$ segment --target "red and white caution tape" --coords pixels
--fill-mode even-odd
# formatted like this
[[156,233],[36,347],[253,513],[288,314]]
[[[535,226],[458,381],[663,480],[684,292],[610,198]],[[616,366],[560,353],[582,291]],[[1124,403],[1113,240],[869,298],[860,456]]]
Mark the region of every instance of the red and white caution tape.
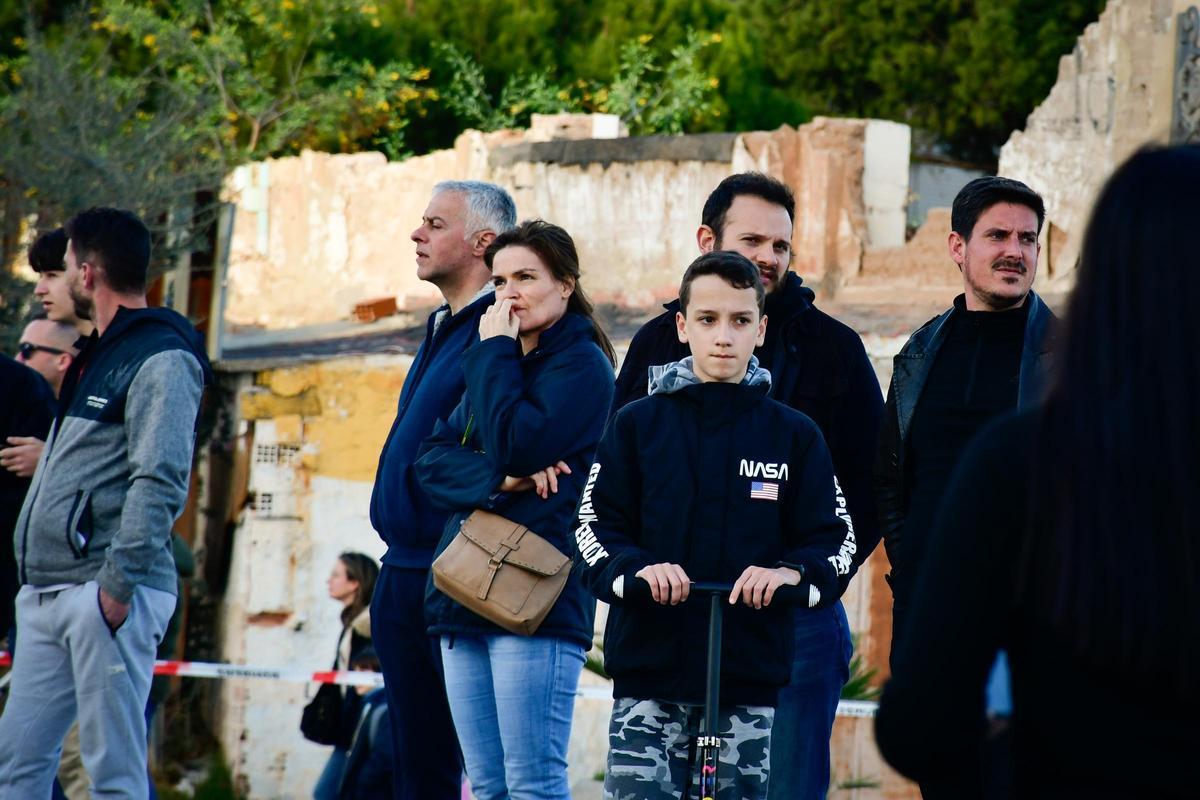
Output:
[[[343,685],[383,686],[383,676],[379,673],[364,671],[313,671],[204,662],[176,661],[156,661],[154,671],[156,675],[222,679],[229,678],[253,678],[286,681],[328,683]],[[846,717],[875,717],[878,704],[873,701],[852,701],[844,700],[839,702],[836,715]],[[612,698],[612,686],[580,686],[576,694],[583,699],[607,700]],[[11,655],[0,650],[0,667],[11,666]]]
[[[154,675],[160,675],[205,678],[255,678],[286,681],[328,683],[347,685],[382,686],[384,677],[379,673],[364,671],[311,671],[266,667],[257,667],[219,663],[161,660],[155,662]],[[0,667],[11,666],[11,657],[9,653],[0,650]]]
[[255,678],[286,681],[328,683],[343,685],[357,685],[377,687],[383,685],[383,677],[381,673],[366,671],[345,671],[333,670],[312,672],[303,670],[248,666],[218,663],[179,661],[155,661],[154,675],[161,675],[203,678]]

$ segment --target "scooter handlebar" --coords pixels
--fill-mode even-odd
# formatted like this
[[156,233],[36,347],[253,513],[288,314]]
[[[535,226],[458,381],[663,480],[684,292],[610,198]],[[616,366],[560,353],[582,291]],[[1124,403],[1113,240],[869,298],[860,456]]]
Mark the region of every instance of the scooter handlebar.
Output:
[[[807,607],[809,593],[803,582],[798,585],[783,585],[777,588],[772,596],[771,605],[780,605]],[[626,603],[649,604],[654,602],[650,584],[642,578],[633,577],[631,583],[627,581],[624,587],[624,599]],[[688,599],[698,594],[706,594],[729,595],[733,589],[733,583],[705,581],[691,581]]]

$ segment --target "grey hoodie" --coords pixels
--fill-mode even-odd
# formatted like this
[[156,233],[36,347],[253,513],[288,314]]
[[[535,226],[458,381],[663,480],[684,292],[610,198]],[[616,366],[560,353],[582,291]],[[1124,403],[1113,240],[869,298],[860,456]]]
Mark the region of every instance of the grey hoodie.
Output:
[[[656,365],[649,367],[649,376],[648,395],[671,394],[687,386],[702,383],[701,379],[693,372],[694,356],[688,356],[680,360],[663,365]],[[771,383],[771,376],[768,370],[759,366],[759,359],[751,354],[745,375],[739,384],[747,386],[765,385],[769,387]]]
[[103,336],[90,339],[65,377],[58,416],[50,432],[14,533],[20,583],[38,586],[95,581],[119,602],[129,603],[136,584],[176,594],[177,584],[169,534],[186,501],[201,392],[211,373],[197,335],[184,318],[166,309],[120,309]]

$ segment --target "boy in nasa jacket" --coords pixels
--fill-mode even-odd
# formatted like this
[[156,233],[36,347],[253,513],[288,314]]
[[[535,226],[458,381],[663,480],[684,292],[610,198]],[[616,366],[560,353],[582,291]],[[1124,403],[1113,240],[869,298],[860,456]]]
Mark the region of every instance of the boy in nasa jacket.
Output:
[[[615,683],[605,798],[676,798],[689,781],[688,749],[703,709],[707,604],[686,602],[691,580],[734,583],[723,639],[719,726],[723,737],[719,797],[762,798],[766,795],[770,733],[778,689],[788,681],[792,659],[792,609],[770,601],[779,585],[800,585],[811,608],[836,601],[855,549],[853,531],[822,435],[810,418],[767,397],[771,377],[752,355],[765,334],[764,293],[757,269],[740,254],[720,251],[701,256],[685,272],[680,291],[679,336],[691,349],[692,357],[651,370],[649,396],[625,407],[615,416],[601,442],[581,499],[576,540],[585,586],[611,606],[604,636],[605,668]],[[646,581],[655,603],[624,602],[634,581]]]

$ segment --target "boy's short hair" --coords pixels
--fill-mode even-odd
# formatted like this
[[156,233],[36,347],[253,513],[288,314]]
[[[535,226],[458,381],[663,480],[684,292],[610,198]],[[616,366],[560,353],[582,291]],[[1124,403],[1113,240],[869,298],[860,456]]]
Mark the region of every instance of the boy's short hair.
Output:
[[733,251],[720,250],[707,253],[696,259],[686,270],[681,281],[679,296],[681,311],[686,316],[691,284],[696,278],[706,275],[717,275],[734,289],[754,289],[758,311],[761,317],[765,308],[765,291],[759,271],[745,256]]
[[64,271],[64,261],[67,244],[67,234],[63,228],[57,228],[38,236],[29,248],[28,255],[29,264],[34,271],[38,273],[49,271]]
[[147,281],[151,249],[151,235],[144,223],[131,211],[112,208],[92,208],[74,215],[64,226],[78,260],[93,260],[98,263],[107,285],[117,293],[140,293],[145,291]]
[[1037,218],[1037,228],[1040,235],[1045,216],[1044,202],[1041,196],[1025,184],[1013,179],[995,176],[987,176],[974,179],[966,184],[955,197],[952,208],[951,228],[965,240],[969,240],[978,218],[991,207],[999,203],[1008,203],[1025,206],[1034,212]]
[[367,670],[377,672],[382,672],[381,664],[376,651],[372,645],[364,645],[353,657],[350,662],[351,669],[362,670]]

